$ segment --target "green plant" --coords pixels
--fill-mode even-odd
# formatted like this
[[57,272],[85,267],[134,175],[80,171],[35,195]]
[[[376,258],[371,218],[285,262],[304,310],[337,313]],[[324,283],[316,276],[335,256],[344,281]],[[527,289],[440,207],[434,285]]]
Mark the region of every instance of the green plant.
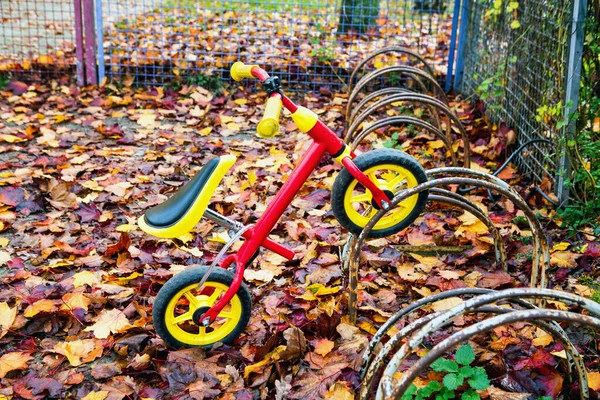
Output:
[[187,84],[194,86],[200,86],[210,91],[214,92],[218,92],[222,89],[223,81],[218,77],[213,75],[199,74],[189,76],[186,80]]
[[5,73],[0,73],[0,89],[3,89],[7,87],[10,82],[10,80],[9,76]]
[[440,358],[433,363],[431,367],[434,371],[443,373],[444,375],[441,383],[437,381],[430,381],[427,386],[418,389],[414,384],[409,387],[402,397],[402,400],[422,400],[432,398],[436,400],[445,400],[459,398],[457,391],[462,393],[460,397],[463,400],[478,400],[480,397],[476,390],[483,390],[489,387],[490,383],[486,372],[483,367],[475,367],[470,365],[475,361],[475,354],[470,344],[465,344],[456,351],[455,360]]
[[589,287],[591,292],[589,298],[594,301],[598,303],[600,303],[600,283],[595,281],[592,277],[585,275],[583,275],[578,278],[579,282],[584,285]]

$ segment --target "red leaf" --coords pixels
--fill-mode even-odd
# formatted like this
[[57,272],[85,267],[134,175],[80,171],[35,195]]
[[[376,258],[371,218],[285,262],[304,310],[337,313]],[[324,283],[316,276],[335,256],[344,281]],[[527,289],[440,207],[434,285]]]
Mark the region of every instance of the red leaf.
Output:
[[128,249],[131,243],[131,240],[127,232],[122,232],[118,242],[115,244],[110,246],[106,249],[105,256],[111,256],[111,255],[119,253],[123,251],[128,251]]
[[11,206],[16,206],[23,201],[24,195],[24,190],[20,188],[12,187],[8,187],[0,189],[0,203]]
[[29,85],[19,81],[13,81],[6,87],[10,90],[12,90],[14,95],[20,95],[28,91],[28,89]]
[[81,217],[81,222],[88,222],[96,220],[100,217],[101,213],[93,202],[91,202],[88,204],[81,203],[78,208],[75,212],[75,214]]

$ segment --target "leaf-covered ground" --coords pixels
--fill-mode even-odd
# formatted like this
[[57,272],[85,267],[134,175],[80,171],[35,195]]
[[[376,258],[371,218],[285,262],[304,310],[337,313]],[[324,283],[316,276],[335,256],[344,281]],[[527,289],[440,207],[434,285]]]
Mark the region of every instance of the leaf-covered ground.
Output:
[[[0,394],[10,398],[84,398],[89,399],[158,398],[186,399],[323,398],[350,399],[359,385],[360,354],[374,332],[393,312],[414,300],[450,288],[472,286],[492,289],[528,285],[532,250],[530,235],[518,211],[508,201],[492,202],[485,192],[473,192],[470,199],[481,206],[500,229],[510,252],[508,273],[493,262],[493,241],[482,224],[468,215],[442,207],[432,208],[406,230],[391,238],[370,241],[362,250],[358,326],[348,323],[344,275],[339,256],[347,236],[332,216],[329,191],[339,167],[327,159],[321,163],[270,236],[296,251],[296,259],[289,262],[265,250],[245,275],[254,301],[250,324],[234,346],[217,346],[209,351],[201,349],[168,350],[152,328],[151,311],[156,292],[174,274],[192,266],[209,264],[227,239],[227,233],[204,220],[187,236],[170,241],[151,237],[138,230],[135,220],[148,208],[163,201],[215,155],[235,154],[239,159],[213,196],[212,208],[243,223],[255,223],[310,141],[290,122],[282,122],[282,134],[271,140],[258,139],[252,133],[262,114],[265,95],[236,88],[214,95],[201,88],[135,90],[125,86],[81,89],[58,82],[28,86],[16,82],[0,95]],[[473,340],[478,365],[485,365],[494,388],[481,393],[482,398],[506,398],[505,391],[555,396],[560,392],[571,398],[577,390],[565,376],[561,346],[529,325],[517,324]],[[583,231],[570,238],[556,226],[555,213],[539,195],[530,194],[527,180],[510,167],[499,175],[519,189],[539,214],[553,248],[550,286],[593,297],[600,245]],[[507,156],[515,135],[508,129],[490,126],[481,115],[481,107],[458,101],[451,104],[468,129],[476,167],[494,170]],[[447,161],[440,143],[423,131],[378,132],[382,142],[391,135],[429,168]],[[325,91],[295,99],[317,113],[341,135],[345,97]],[[598,371],[598,343],[595,335],[569,326],[575,344],[584,352],[589,371]],[[458,247],[462,250],[437,256],[405,252],[408,247],[428,244]],[[600,390],[600,373],[590,372],[592,387]],[[474,321],[461,317],[451,329],[459,329]],[[431,337],[429,344],[443,339],[449,332],[441,331]],[[433,371],[417,384],[439,378]],[[452,305],[436,302],[434,310]]]

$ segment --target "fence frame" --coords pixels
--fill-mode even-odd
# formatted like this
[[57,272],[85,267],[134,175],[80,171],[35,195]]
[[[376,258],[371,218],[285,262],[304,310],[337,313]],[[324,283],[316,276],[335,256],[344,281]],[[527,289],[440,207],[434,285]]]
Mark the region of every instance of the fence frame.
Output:
[[[585,37],[584,26],[587,7],[587,0],[569,0],[571,4],[571,27],[568,37],[568,55],[564,87],[565,91],[563,100],[564,104],[564,120],[568,123],[560,130],[555,130],[556,135],[554,139],[558,142],[556,150],[558,154],[554,176],[554,192],[557,197],[560,206],[566,206],[569,198],[569,188],[566,182],[571,171],[571,167],[568,155],[568,140],[574,136],[576,120],[573,116],[578,107],[579,91],[582,63],[583,45]],[[468,40],[468,32],[469,18],[472,10],[471,3],[475,0],[461,0],[462,4],[460,17],[459,40],[456,63],[452,78],[452,88],[460,93],[464,92],[464,75],[466,58],[465,51]],[[514,126],[514,130],[518,130],[520,126]],[[565,140],[559,140],[561,134]]]

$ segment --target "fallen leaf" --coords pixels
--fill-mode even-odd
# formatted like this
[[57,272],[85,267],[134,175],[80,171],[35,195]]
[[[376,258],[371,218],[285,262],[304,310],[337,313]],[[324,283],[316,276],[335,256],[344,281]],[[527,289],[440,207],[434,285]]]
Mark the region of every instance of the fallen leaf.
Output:
[[4,378],[6,375],[8,373],[15,370],[19,370],[28,368],[28,362],[34,358],[29,353],[23,352],[8,352],[0,357],[0,378]]
[[84,330],[93,332],[94,336],[99,339],[105,339],[112,333],[119,333],[124,331],[131,327],[129,321],[123,312],[116,309],[109,310],[103,310],[100,315],[96,320],[95,324],[86,328]]

